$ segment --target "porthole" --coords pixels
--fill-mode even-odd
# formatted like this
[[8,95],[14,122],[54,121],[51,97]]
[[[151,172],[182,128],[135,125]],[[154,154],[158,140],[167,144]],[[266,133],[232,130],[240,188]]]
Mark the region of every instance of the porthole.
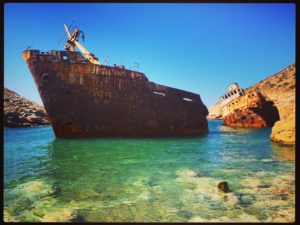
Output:
[[67,60],[68,58],[68,56],[67,55],[63,55],[62,58],[63,60]]
[[49,79],[49,75],[47,74],[43,74],[42,77],[43,80],[46,81]]

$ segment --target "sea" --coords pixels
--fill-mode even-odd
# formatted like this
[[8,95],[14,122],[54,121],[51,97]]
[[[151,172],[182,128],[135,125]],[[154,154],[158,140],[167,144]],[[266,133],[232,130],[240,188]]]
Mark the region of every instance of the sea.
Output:
[[[209,134],[191,138],[99,138],[70,140],[66,139],[56,139],[50,126],[31,128],[4,128],[4,221],[40,222],[295,222],[295,147],[290,147],[270,142],[271,128],[230,128],[223,125],[223,121],[209,121]],[[225,193],[218,189],[218,184],[224,181],[228,183],[229,192]]]

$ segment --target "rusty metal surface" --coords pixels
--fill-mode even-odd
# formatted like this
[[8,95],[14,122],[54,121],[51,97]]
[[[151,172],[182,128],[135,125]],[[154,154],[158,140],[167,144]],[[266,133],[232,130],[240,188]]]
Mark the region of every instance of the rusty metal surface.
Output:
[[268,100],[259,92],[252,92],[240,97],[224,107],[222,112],[226,112],[226,114],[223,118],[226,125],[233,127],[252,127],[256,128],[263,127],[273,126],[275,122],[279,120],[279,114],[278,110],[274,105],[272,101]]
[[149,82],[146,76],[142,73],[122,68],[91,64],[81,56],[78,52],[56,51],[45,53],[35,50],[23,51],[23,56],[29,67],[50,120],[56,137],[68,138],[81,137],[124,136],[173,136],[198,135],[208,132],[207,116],[208,110],[201,100],[199,95]]

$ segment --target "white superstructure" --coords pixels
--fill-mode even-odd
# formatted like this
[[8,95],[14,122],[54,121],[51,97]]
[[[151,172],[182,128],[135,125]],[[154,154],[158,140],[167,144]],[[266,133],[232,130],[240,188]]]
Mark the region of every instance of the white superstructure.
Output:
[[245,94],[243,89],[239,87],[240,86],[236,83],[232,83],[228,88],[228,92],[219,98],[219,102],[221,103],[221,107],[227,104],[233,100]]

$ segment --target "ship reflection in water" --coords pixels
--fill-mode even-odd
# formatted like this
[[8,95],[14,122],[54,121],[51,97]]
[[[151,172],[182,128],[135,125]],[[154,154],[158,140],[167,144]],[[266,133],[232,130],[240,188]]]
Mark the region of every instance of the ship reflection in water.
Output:
[[[293,222],[295,217],[295,164],[292,157],[292,150],[269,142],[270,128],[252,129],[246,132],[227,130],[223,130],[222,121],[209,121],[209,135],[196,138],[123,139],[119,138],[72,140],[55,139],[50,127],[21,129],[5,129],[4,202],[4,217],[6,221],[49,221],[62,222],[66,221],[79,222],[185,222],[256,222]],[[217,186],[220,181],[228,181],[231,192],[225,193],[218,191]],[[287,158],[283,152],[290,151]]]

